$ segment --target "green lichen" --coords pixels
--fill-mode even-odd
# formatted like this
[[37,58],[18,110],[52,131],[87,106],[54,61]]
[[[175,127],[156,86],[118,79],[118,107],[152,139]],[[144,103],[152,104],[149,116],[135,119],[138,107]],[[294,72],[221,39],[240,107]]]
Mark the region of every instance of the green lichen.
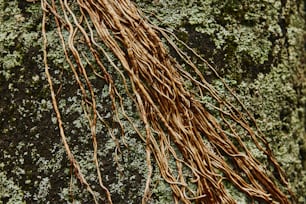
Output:
[[[19,184],[17,184],[11,179],[6,176],[5,172],[0,172],[0,194],[1,198],[0,203],[2,204],[6,203],[6,204],[25,203],[23,199],[24,197],[23,191],[22,190],[19,186]],[[3,171],[3,163],[1,163],[1,171]]]
[[[302,3],[285,1],[258,0],[246,1],[186,1],[148,1],[136,0],[137,4],[154,23],[172,29],[178,36],[195,49],[205,58],[210,60],[238,95],[250,112],[254,114],[261,129],[265,133],[274,153],[289,176],[290,185],[296,194],[300,203],[304,202],[306,183],[305,170],[306,166],[305,113],[306,92],[302,61],[304,40],[303,36],[305,23],[298,9],[303,7]],[[49,91],[45,79],[41,48],[41,10],[40,5],[17,0],[9,1],[0,0],[0,109],[1,129],[0,144],[1,148],[0,203],[53,203],[84,203],[93,201],[88,192],[72,178],[72,200],[70,182],[71,174],[65,152],[60,141],[56,122],[49,96]],[[111,106],[108,94],[108,87],[97,83],[96,91],[98,98],[98,106],[105,119],[114,121],[113,130],[120,145],[120,152],[114,153],[116,144],[101,122],[97,125],[100,164],[103,180],[113,196],[114,203],[140,203],[147,174],[144,145],[136,135],[130,124],[118,113],[126,130],[122,138],[121,130],[110,112]],[[47,35],[50,42],[48,59],[53,69],[52,74],[56,89],[62,84],[62,92],[58,97],[69,143],[84,174],[97,193],[104,199],[103,191],[97,185],[96,171],[92,161],[92,144],[88,122],[85,118],[80,101],[81,95],[73,80],[69,67],[64,58],[61,45],[55,29],[50,26]],[[154,167],[152,182],[152,199],[149,203],[173,203],[171,188],[161,177],[156,165],[152,160]],[[124,100],[124,106],[128,115],[134,118],[136,127],[143,127],[130,100]],[[247,204],[247,199],[229,185],[229,191],[238,202]],[[221,82],[212,77],[212,83],[222,92],[224,88]],[[116,77],[116,84],[119,91],[123,92],[124,88],[120,77]],[[199,64],[205,75],[212,76],[204,65]]]

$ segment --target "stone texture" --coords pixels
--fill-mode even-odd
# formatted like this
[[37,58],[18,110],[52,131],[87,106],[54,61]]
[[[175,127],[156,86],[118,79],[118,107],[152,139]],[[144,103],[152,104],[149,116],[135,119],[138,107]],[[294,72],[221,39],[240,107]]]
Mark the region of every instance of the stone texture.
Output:
[[[306,139],[305,128],[306,124],[305,53],[305,6],[302,1],[271,0],[213,1],[161,0],[153,1],[137,0],[136,3],[153,23],[169,28],[181,39],[191,46],[214,66],[256,118],[261,129],[265,133],[274,153],[288,175],[290,184],[300,203],[305,203],[306,185]],[[48,86],[45,77],[42,59],[41,15],[40,3],[32,3],[22,0],[0,0],[0,129],[0,203],[69,203],[73,200],[77,203],[92,203],[91,196],[82,188],[71,174],[68,161],[60,140],[55,117],[52,108]],[[100,127],[98,136],[99,154],[104,181],[112,193],[114,203],[140,203],[144,188],[146,175],[145,150],[141,141],[135,135],[127,121],[123,141],[118,124],[113,124],[114,134],[118,140],[121,152],[116,156],[115,152],[116,146],[109,133]],[[92,159],[92,148],[90,132],[84,119],[78,90],[73,82],[54,28],[48,28],[48,37],[51,42],[49,60],[56,87],[61,88],[59,105],[62,112],[69,141],[87,179],[96,187],[96,191],[102,192],[96,184],[96,174]],[[162,180],[155,165],[154,171],[152,203],[172,203],[170,187]],[[100,84],[97,91],[100,95],[101,107],[105,118],[109,117],[110,101],[107,101],[107,85]],[[199,64],[208,80],[222,92],[223,88],[220,82],[203,65]],[[130,115],[135,118],[135,124],[141,128],[141,123],[135,114],[131,101],[126,100],[125,105]],[[244,198],[236,195],[237,201],[246,202]]]

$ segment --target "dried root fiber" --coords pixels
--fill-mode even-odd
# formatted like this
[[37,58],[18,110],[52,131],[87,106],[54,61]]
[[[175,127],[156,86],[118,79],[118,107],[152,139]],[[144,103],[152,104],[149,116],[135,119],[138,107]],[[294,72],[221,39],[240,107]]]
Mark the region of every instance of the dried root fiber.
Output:
[[[290,203],[293,199],[284,174],[274,157],[263,135],[258,129],[252,116],[229,88],[224,84],[228,92],[235,100],[235,105],[225,99],[220,94],[212,85],[205,80],[205,73],[201,73],[196,66],[185,53],[178,49],[173,41],[180,42],[172,33],[151,24],[129,0],[79,0],[75,1],[61,0],[42,0],[43,18],[42,31],[44,38],[44,55],[45,69],[51,92],[53,105],[55,110],[62,140],[78,180],[88,189],[97,204],[99,201],[85,177],[82,173],[79,165],[71,151],[66,137],[60,111],[58,105],[48,61],[48,53],[53,51],[48,49],[48,38],[45,32],[48,26],[55,25],[68,63],[81,92],[83,108],[90,125],[94,153],[93,157],[97,170],[98,183],[104,191],[107,201],[112,204],[112,196],[108,189],[103,183],[99,165],[96,126],[98,121],[107,124],[99,114],[94,87],[89,75],[93,74],[109,86],[109,96],[112,103],[112,110],[120,125],[119,110],[127,120],[133,124],[133,119],[126,114],[122,104],[124,97],[130,97],[137,109],[144,126],[145,131],[141,131],[134,127],[140,138],[145,143],[148,173],[146,186],[142,201],[146,204],[150,198],[151,192],[152,161],[156,162],[165,181],[169,183],[173,192],[173,196],[176,203],[236,203],[225,187],[225,182],[230,183],[254,201],[273,203]],[[253,155],[245,143],[245,138],[252,142],[257,149],[265,155],[268,164],[273,167],[273,175]],[[124,96],[116,87],[113,73],[109,70],[116,70],[117,76],[121,77],[125,91]],[[194,52],[190,50],[199,59],[222,81],[212,66]],[[170,167],[169,158],[175,158],[175,171]],[[176,52],[176,61],[169,53],[167,46]],[[200,101],[205,96],[210,96],[214,102]],[[183,173],[183,169],[189,169],[191,180]],[[80,46],[86,47],[88,53],[80,52]],[[189,86],[185,85],[188,80]]]

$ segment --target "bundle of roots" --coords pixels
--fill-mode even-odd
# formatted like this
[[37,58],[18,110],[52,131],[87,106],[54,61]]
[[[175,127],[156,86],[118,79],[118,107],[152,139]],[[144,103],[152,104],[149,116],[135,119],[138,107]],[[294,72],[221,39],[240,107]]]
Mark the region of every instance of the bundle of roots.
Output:
[[[146,185],[142,202],[147,203],[151,194],[152,161],[156,162],[164,180],[170,184],[175,203],[236,203],[225,187],[225,183],[229,183],[252,200],[271,203],[290,203],[293,199],[284,174],[272,153],[266,140],[257,127],[255,120],[210,64],[190,49],[189,52],[202,61],[224,85],[228,93],[235,99],[234,103],[228,101],[209,83],[205,79],[205,73],[201,73],[197,67],[183,51],[177,47],[177,43],[188,47],[170,32],[166,30],[153,25],[142,14],[130,0],[79,0],[75,1],[61,0],[42,0],[43,17],[42,28],[44,39],[44,56],[45,70],[50,87],[53,105],[57,118],[61,137],[69,158],[79,180],[88,189],[97,204],[99,201],[86,179],[72,153],[66,138],[61,115],[58,105],[48,61],[48,39],[46,33],[47,26],[56,25],[66,60],[69,64],[83,97],[83,108],[90,125],[94,152],[94,160],[100,185],[103,189],[108,202],[112,203],[112,197],[107,187],[103,184],[102,177],[99,167],[96,126],[98,121],[104,122],[97,108],[97,102],[93,84],[90,79],[89,72],[108,85],[113,114],[120,124],[119,111],[133,125],[133,118],[127,115],[122,104],[124,97],[130,97],[137,108],[140,117],[144,125],[144,132],[133,126],[140,139],[146,144],[146,157],[148,172]],[[245,144],[246,139],[255,145],[251,146],[264,154],[270,170],[252,155],[252,150]],[[115,82],[113,73],[109,69],[116,70],[116,75],[121,77],[125,92],[119,91]],[[80,44],[88,49],[88,53],[79,51]],[[206,96],[212,98],[214,102],[200,100]],[[171,157],[175,162],[175,171],[169,162]],[[175,53],[176,59],[169,54],[169,48]],[[184,175],[184,169],[188,169],[190,175]]]

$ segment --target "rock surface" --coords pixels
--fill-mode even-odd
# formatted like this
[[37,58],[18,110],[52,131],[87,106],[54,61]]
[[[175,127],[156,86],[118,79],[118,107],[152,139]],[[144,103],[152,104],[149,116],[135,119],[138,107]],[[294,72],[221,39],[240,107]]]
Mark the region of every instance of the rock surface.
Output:
[[[261,129],[265,134],[278,160],[288,175],[290,185],[297,196],[299,203],[305,203],[306,187],[306,132],[305,45],[305,6],[302,1],[271,0],[213,1],[209,0],[201,1],[159,0],[155,1],[137,0],[136,3],[146,16],[155,24],[172,29],[175,34],[198,52],[214,66],[256,118]],[[60,139],[42,62],[41,9],[39,3],[32,3],[22,0],[0,0],[0,131],[0,203],[69,203],[73,201],[77,203],[91,203],[91,197],[71,175],[70,166]],[[118,125],[114,124],[113,129],[121,148],[120,154],[115,155],[116,146],[109,133],[103,129],[99,129],[99,153],[104,182],[111,192],[114,203],[140,203],[143,194],[146,178],[145,147],[127,122],[125,136],[123,141]],[[51,66],[56,68],[54,72],[56,88],[61,88],[59,105],[64,117],[65,126],[71,147],[85,174],[88,181],[95,183],[97,178],[92,159],[92,147],[90,133],[80,103],[80,93],[71,79],[55,29],[49,28],[48,35],[52,42],[50,56]],[[161,177],[156,166],[153,175],[152,203],[172,203],[171,190]],[[98,86],[105,118],[109,117],[110,101],[107,101],[107,85]],[[222,92],[222,84],[217,80],[203,67],[203,74]],[[130,101],[126,99],[125,104],[131,115],[136,117]],[[247,203],[246,199],[232,192],[238,203]],[[141,122],[136,120],[135,125],[142,126]]]

